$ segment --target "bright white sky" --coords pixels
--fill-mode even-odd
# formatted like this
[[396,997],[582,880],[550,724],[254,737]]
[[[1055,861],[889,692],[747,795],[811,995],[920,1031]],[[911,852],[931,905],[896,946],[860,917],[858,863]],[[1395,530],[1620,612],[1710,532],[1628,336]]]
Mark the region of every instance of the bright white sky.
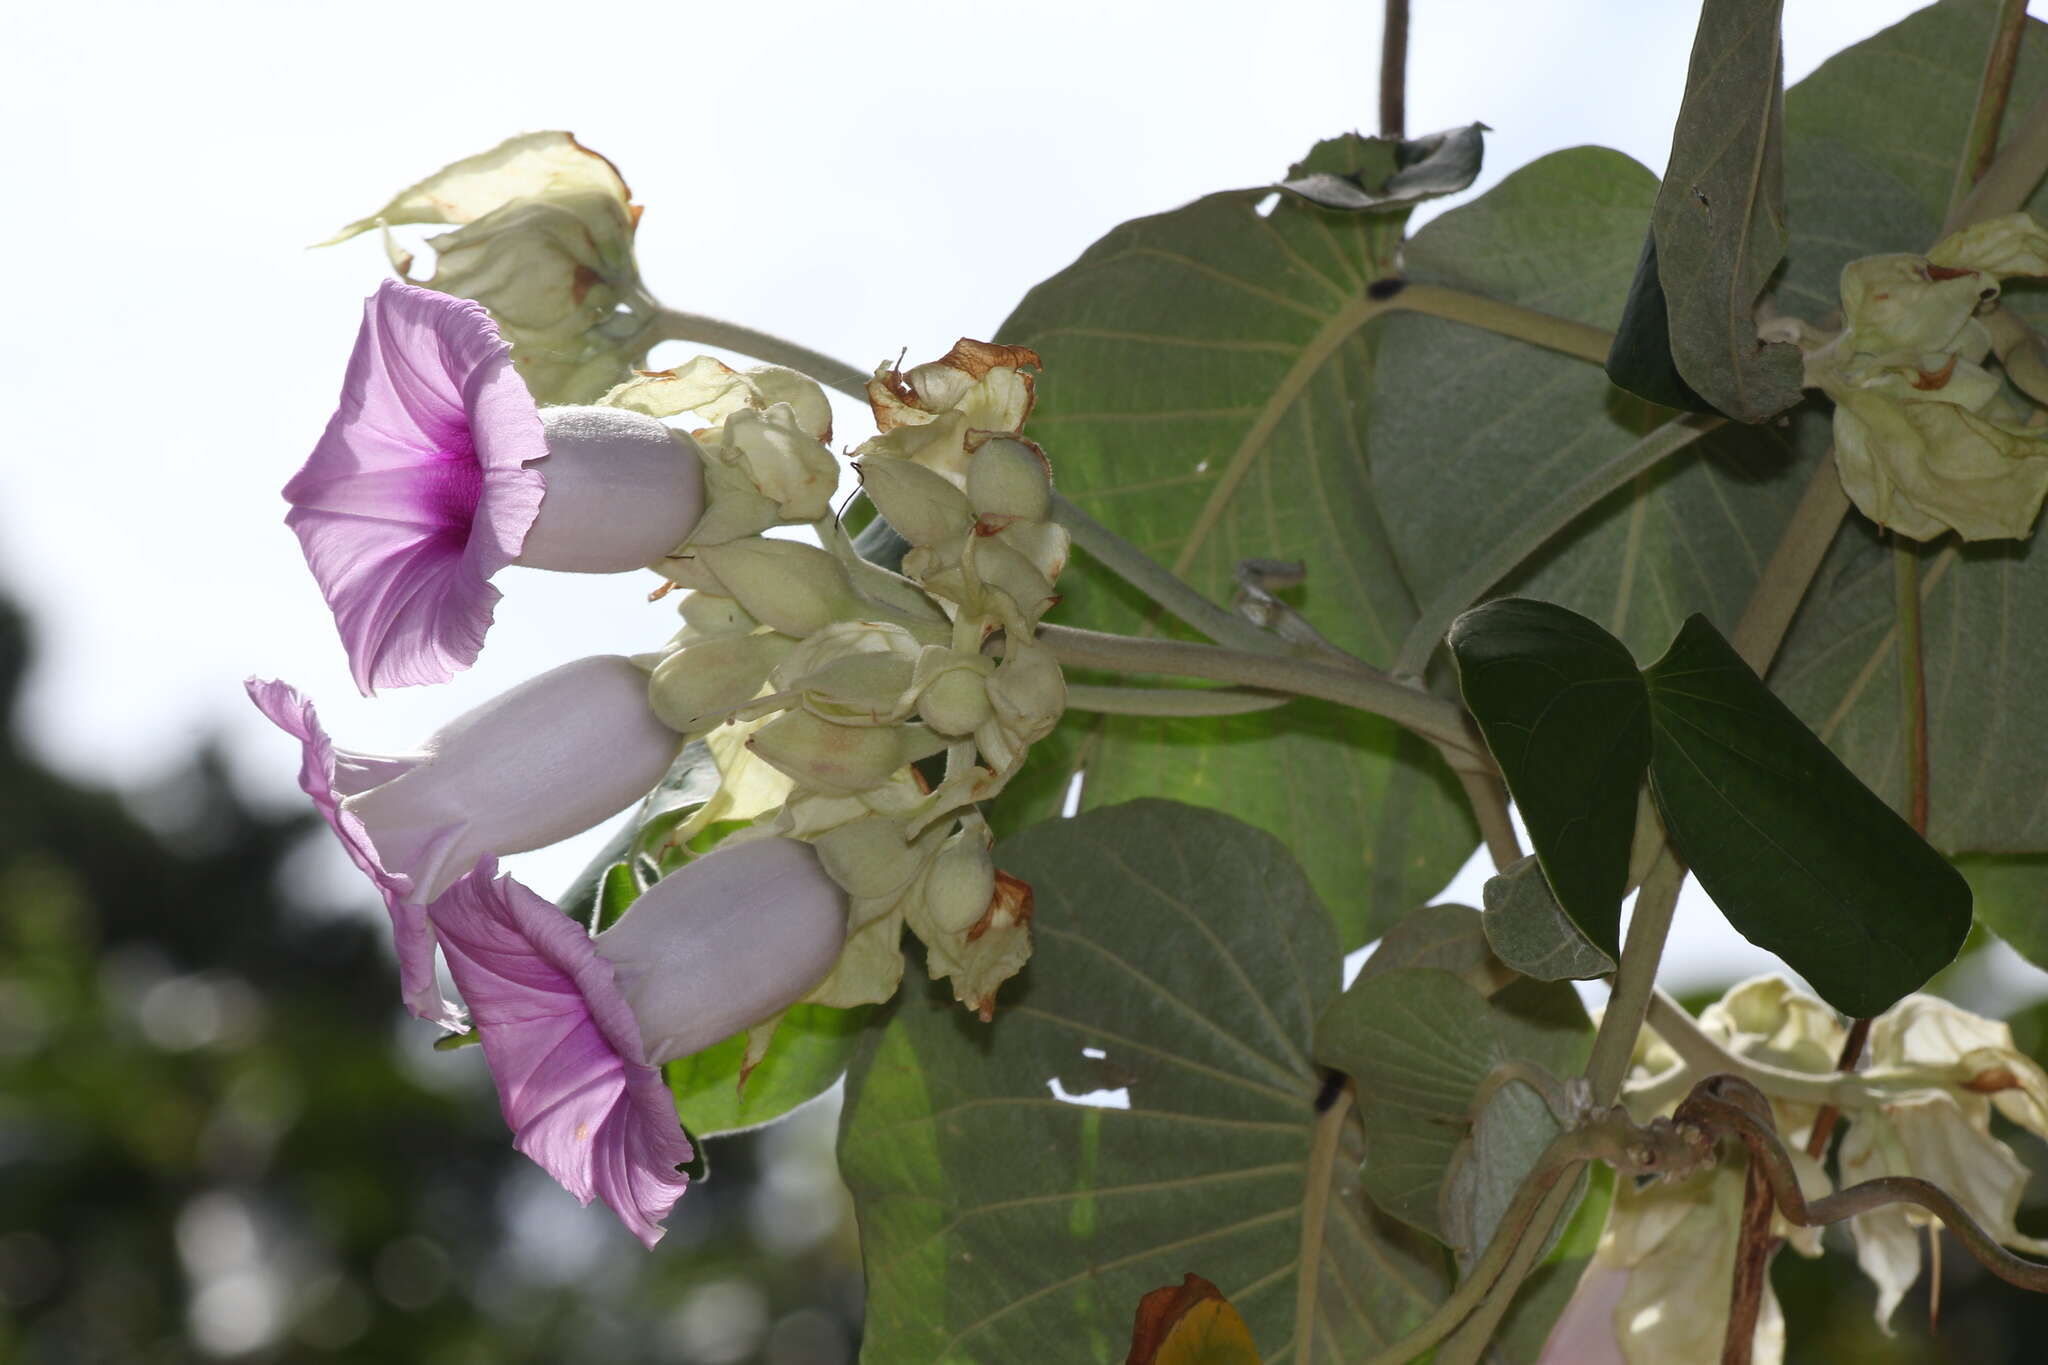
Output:
[[[314,253],[303,249],[428,172],[519,131],[565,127],[618,163],[646,210],[638,239],[645,278],[667,303],[776,331],[863,365],[900,351],[930,359],[961,335],[988,336],[1020,296],[1117,223],[1223,188],[1271,182],[1318,138],[1375,124],[1379,3],[1266,0],[1256,6],[1044,0],[1029,6],[673,3],[587,11],[521,1],[394,10],[215,1],[176,5],[117,0],[91,7],[18,6],[0,64],[0,109],[15,138],[6,246],[11,324],[0,337],[0,385],[15,425],[0,452],[0,583],[29,604],[43,645],[27,703],[29,742],[66,770],[121,785],[149,780],[209,735],[224,734],[239,770],[267,797],[295,799],[296,752],[243,701],[244,674],[279,675],[310,692],[349,748],[401,750],[451,716],[558,661],[651,647],[673,630],[672,609],[644,603],[645,582],[506,571],[497,622],[479,666],[450,685],[361,699],[277,497],[330,415],[363,299],[386,268],[373,237]],[[1695,6],[1639,0],[1414,0],[1408,128],[1420,131],[1481,120],[1492,126],[1480,191],[1546,150],[1604,142],[1661,169],[1687,64]],[[1785,45],[1788,79],[1915,8],[1902,0],[1788,0]],[[1682,918],[1672,977],[1707,980],[1764,963],[1704,906]],[[580,848],[529,855],[514,866],[544,891],[557,891],[584,859]],[[354,896],[338,850],[321,847],[312,864]],[[868,428],[848,410],[841,435],[855,442]]]

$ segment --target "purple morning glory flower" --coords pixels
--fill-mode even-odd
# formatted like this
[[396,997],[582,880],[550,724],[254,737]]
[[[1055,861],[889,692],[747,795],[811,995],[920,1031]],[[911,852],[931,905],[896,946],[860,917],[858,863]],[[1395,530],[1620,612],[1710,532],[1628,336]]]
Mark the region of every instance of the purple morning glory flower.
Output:
[[511,364],[510,350],[482,305],[387,279],[368,301],[336,412],[308,460],[283,491],[292,508],[286,517],[333,612],[359,689],[441,682],[475,663],[501,593],[487,581],[509,563],[580,572],[618,572],[651,563],[685,540],[702,510],[701,466],[689,438],[642,414],[604,408],[539,409]]
[[433,936],[424,910],[482,857],[529,851],[580,833],[646,794],[664,775],[682,739],[657,719],[647,701],[647,675],[620,655],[580,659],[550,670],[464,714],[437,731],[412,755],[378,756],[337,749],[325,733],[310,701],[284,683],[251,679],[245,684],[256,706],[303,745],[300,782],[350,854],[383,894],[392,920],[407,1007],[422,1018],[450,1024],[460,1016],[438,996],[433,974]]
[[650,1248],[664,1233],[660,1225],[688,1184],[676,1167],[693,1156],[660,1073],[645,1062],[639,1026],[614,980],[613,967],[598,954],[584,929],[549,902],[497,870],[487,857],[436,901],[429,911],[451,971],[475,1022],[516,1146],[585,1204],[599,1197]]

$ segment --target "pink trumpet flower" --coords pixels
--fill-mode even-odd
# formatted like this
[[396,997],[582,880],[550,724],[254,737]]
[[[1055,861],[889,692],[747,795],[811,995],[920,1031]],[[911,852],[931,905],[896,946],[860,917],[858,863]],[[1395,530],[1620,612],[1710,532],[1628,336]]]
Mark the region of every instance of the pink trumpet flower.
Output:
[[597,953],[584,929],[549,902],[497,870],[487,857],[436,901],[429,912],[453,975],[475,1022],[516,1147],[585,1204],[598,1197],[650,1248],[664,1233],[659,1225],[687,1187],[687,1177],[675,1168],[693,1155],[659,1071],[644,1061],[639,1026],[613,980],[613,968]]
[[483,859],[427,910],[480,1036],[516,1146],[583,1202],[600,1197],[650,1246],[686,1182],[673,1168],[691,1155],[657,1068],[774,1016],[807,993],[831,969],[845,940],[847,900],[805,843],[769,837],[719,849],[648,888],[617,925],[591,939],[575,921]]
[[378,756],[337,749],[321,727],[311,702],[282,682],[251,679],[245,684],[255,705],[303,746],[300,782],[356,862],[381,890],[392,920],[406,1004],[419,1017],[450,1025],[460,1016],[438,996],[433,969],[433,936],[424,909],[484,857],[528,851],[580,833],[642,796],[661,780],[681,741],[648,707],[646,675],[622,656],[593,656],[551,669],[450,722],[410,755]]
[[434,291],[386,280],[368,301],[335,415],[308,460],[283,490],[293,509],[286,515],[337,622],[356,683],[367,696],[378,687],[442,682],[475,663],[501,593],[487,581],[509,563],[578,572],[620,572],[656,561],[687,537],[702,510],[702,465],[688,437],[643,414],[608,408],[538,408],[510,361],[510,350],[483,306]]

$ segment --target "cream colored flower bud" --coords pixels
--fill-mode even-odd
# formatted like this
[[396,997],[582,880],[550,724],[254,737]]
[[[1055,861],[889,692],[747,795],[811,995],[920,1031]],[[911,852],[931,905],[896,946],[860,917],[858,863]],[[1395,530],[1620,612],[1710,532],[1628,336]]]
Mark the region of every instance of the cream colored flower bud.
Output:
[[685,594],[679,609],[687,629],[697,636],[704,637],[751,634],[759,623],[731,598],[712,593],[698,591]]
[[894,530],[913,545],[939,544],[966,534],[975,522],[975,510],[967,497],[950,480],[912,461],[872,455],[857,462],[865,492]]
[[868,814],[817,836],[812,842],[822,863],[836,882],[852,896],[872,900],[889,900],[901,894],[924,871],[941,839],[936,831],[914,842],[907,840],[901,822],[886,816]]
[[924,689],[918,700],[918,714],[934,732],[948,736],[967,736],[990,719],[993,711],[986,674],[982,670],[966,667],[955,667],[939,673]]
[[984,838],[964,829],[950,838],[933,860],[925,885],[925,913],[931,923],[945,932],[959,934],[967,932],[988,913],[995,889],[995,869]]
[[775,665],[797,646],[793,639],[772,633],[737,636],[723,636],[696,641],[669,655],[654,671],[649,682],[649,701],[657,716],[670,727],[686,734],[701,730],[757,696]]
[[696,556],[748,613],[773,629],[801,639],[837,621],[860,615],[861,604],[841,563],[824,550],[786,539],[751,538],[697,548]]
[[828,719],[871,724],[902,719],[911,705],[914,667],[921,654],[920,642],[902,626],[863,620],[837,622],[810,636],[785,659],[772,677],[777,689],[801,691],[806,705]]
[[971,543],[973,569],[985,587],[1006,594],[1024,616],[1034,620],[1051,607],[1056,595],[1052,581],[1022,554],[997,537],[976,537]]
[[967,496],[977,514],[1004,523],[1013,520],[1045,521],[1050,517],[1051,471],[1045,456],[1034,444],[1016,437],[997,436],[984,443],[972,456],[967,471]]
[[830,794],[854,795],[881,784],[906,765],[941,750],[946,742],[920,727],[889,727],[834,724],[803,710],[788,712],[760,728],[748,745],[758,756],[799,783]]
[[989,680],[988,691],[997,722],[1026,745],[1046,736],[1056,724],[1066,705],[1066,691],[1062,671],[1050,651],[1039,645],[1012,640],[1008,654]]

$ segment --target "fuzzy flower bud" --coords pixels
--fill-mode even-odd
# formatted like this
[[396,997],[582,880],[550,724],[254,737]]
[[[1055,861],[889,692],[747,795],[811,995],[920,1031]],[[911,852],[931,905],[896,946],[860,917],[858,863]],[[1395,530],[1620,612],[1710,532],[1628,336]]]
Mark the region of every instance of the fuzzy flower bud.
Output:
[[776,665],[797,644],[787,636],[768,633],[722,636],[696,641],[669,655],[654,670],[649,681],[649,700],[655,714],[666,724],[681,733],[694,733],[756,697]]
[[792,540],[753,537],[695,549],[692,556],[725,586],[729,595],[754,617],[774,630],[801,639],[842,620],[861,615],[864,604],[855,592],[845,569],[829,552]]
[[[339,242],[374,227],[404,224],[453,224],[459,229],[432,239],[438,261],[431,288],[487,306],[514,350],[513,364],[541,401],[578,403],[595,399],[644,358],[650,345],[645,326],[651,305],[640,285],[632,244],[640,212],[615,168],[562,131],[517,136],[482,154],[458,161],[404,191],[376,214],[349,225],[328,242]],[[394,263],[405,277],[412,260],[393,248]]]
[[909,460],[871,454],[858,462],[863,489],[890,527],[915,547],[946,543],[966,534],[974,525],[975,509],[967,497],[947,478]]
[[1029,441],[1007,436],[995,436],[984,443],[970,458],[967,474],[967,496],[978,516],[999,526],[1018,520],[1045,521],[1050,517],[1052,492],[1050,467],[1042,451]]
[[805,711],[790,711],[760,728],[748,745],[759,757],[798,782],[829,794],[854,795],[881,784],[905,765],[942,750],[945,742],[917,726],[891,727],[834,724]]
[[664,555],[691,534],[704,504],[702,452],[691,438],[643,415],[603,407],[554,407],[539,410],[548,454],[535,465],[546,481],[546,493],[515,562],[530,567],[573,572],[614,573],[645,566]]
[[765,838],[721,848],[690,863],[645,891],[619,922],[593,939],[597,953],[611,964],[644,1040],[646,1061],[655,1064],[687,1056],[772,1017],[800,999],[830,971],[846,939],[847,898],[807,845],[787,838]]
[[934,926],[944,933],[964,934],[989,913],[996,886],[996,871],[985,840],[965,829],[951,837],[933,860],[925,885],[925,912]]

